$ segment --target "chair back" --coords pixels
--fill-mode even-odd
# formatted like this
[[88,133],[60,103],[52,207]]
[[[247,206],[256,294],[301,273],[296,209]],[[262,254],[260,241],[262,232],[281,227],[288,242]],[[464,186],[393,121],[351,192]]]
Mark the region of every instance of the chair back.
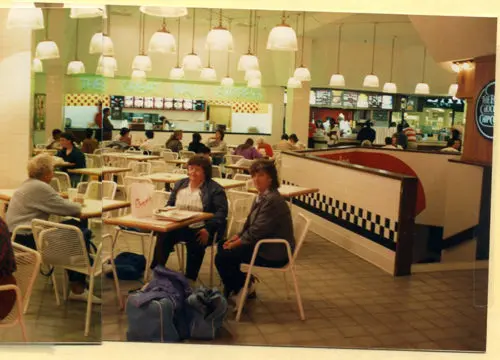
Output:
[[[103,155],[101,154],[112,152],[113,150],[109,148],[103,147],[101,147],[94,150],[93,154],[98,155]],[[105,146],[104,144],[103,142],[103,146]]]
[[152,164],[148,162],[134,162],[136,161],[128,163],[131,169],[132,169],[131,174],[133,176],[138,176],[147,175],[151,174],[152,168]]
[[[101,155],[87,154],[86,153],[87,162],[87,166],[88,168],[92,167],[95,168],[99,168],[103,167],[102,155],[101,157]],[[91,166],[89,165],[90,163],[91,165]]]
[[220,166],[212,165],[212,177],[215,178],[222,178],[222,172]]
[[245,189],[246,191],[254,185],[253,182],[251,175],[246,174],[242,174],[238,173],[239,174],[235,174],[233,178],[235,180],[241,181],[245,181],[246,182]]
[[39,273],[41,262],[41,256],[39,252],[16,243],[12,243],[16,265],[16,272],[13,274],[16,280],[17,285],[21,291],[24,308],[24,313],[26,313],[34,284]]
[[162,153],[162,156],[165,161],[170,160],[176,160],[179,158],[179,154],[177,153],[172,152],[170,149],[164,149]]
[[295,249],[293,255],[293,261],[295,261],[301,248],[303,244],[311,223],[311,220],[303,215],[304,214],[300,213],[293,219],[293,226],[295,242]]
[[256,194],[250,193],[249,192],[234,190],[232,189],[227,191],[227,198],[233,203],[233,205],[236,200],[241,199],[245,200],[249,202],[251,207],[256,197]]
[[60,190],[62,192],[67,192],[68,189],[71,188],[71,183],[70,178],[68,174],[64,172],[55,171],[54,174],[54,178],[56,178],[59,180]]
[[151,164],[151,172],[152,174],[159,173],[168,172],[168,167],[164,160],[152,160],[148,162]]
[[172,170],[169,172],[176,174],[182,174],[187,175],[189,170],[180,168],[176,168]]
[[235,164],[240,160],[245,158],[243,156],[235,155],[226,155],[224,156],[225,162],[225,164],[229,165],[231,164]]
[[60,193],[61,191],[61,186],[59,181],[58,178],[54,177],[53,177],[50,182],[50,186],[57,192]]
[[96,181],[91,181],[88,185],[85,192],[85,198],[89,199],[98,200],[107,199],[112,201],[115,197],[117,188],[117,184],[112,181],[104,181],[100,182]]
[[228,200],[228,204],[230,208],[229,216],[228,229],[228,237],[238,233],[242,230],[245,223],[250,213],[253,201],[250,197],[246,198],[241,198],[233,200]]
[[33,234],[40,253],[42,262],[47,265],[70,267],[87,267],[89,274],[91,268],[88,253],[81,230],[75,226],[35,219],[32,222]]
[[189,159],[196,155],[196,153],[192,151],[185,150],[181,150],[180,149],[179,154],[180,159]]

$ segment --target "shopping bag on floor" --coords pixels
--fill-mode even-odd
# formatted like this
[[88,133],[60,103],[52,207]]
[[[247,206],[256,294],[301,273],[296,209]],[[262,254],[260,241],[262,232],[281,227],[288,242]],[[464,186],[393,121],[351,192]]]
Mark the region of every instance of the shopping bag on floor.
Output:
[[131,216],[139,218],[151,217],[153,213],[153,201],[154,187],[152,184],[142,183],[133,183],[130,189],[131,211]]

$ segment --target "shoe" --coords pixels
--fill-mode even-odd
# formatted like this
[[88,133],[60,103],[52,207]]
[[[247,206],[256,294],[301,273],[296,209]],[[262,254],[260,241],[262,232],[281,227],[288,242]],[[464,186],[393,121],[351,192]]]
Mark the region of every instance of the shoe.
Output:
[[[252,299],[256,298],[256,285],[257,279],[252,276],[247,292],[247,299]],[[234,312],[237,312],[237,309],[241,299],[243,293],[242,288],[238,293],[233,295],[230,299],[234,302],[236,306],[233,309]]]
[[[88,290],[86,289],[80,294],[76,294],[71,291],[70,292],[68,299],[70,300],[87,302],[89,294]],[[102,300],[94,295],[92,297],[92,303],[95,304],[102,304]]]

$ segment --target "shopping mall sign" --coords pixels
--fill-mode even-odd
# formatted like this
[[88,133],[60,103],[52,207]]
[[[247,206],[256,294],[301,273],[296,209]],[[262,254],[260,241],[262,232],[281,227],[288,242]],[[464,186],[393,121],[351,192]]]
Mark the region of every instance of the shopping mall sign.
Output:
[[495,91],[495,81],[493,80],[486,85],[481,91],[478,97],[476,102],[475,113],[475,119],[476,125],[478,129],[482,136],[490,140],[494,139],[493,138],[494,119]]

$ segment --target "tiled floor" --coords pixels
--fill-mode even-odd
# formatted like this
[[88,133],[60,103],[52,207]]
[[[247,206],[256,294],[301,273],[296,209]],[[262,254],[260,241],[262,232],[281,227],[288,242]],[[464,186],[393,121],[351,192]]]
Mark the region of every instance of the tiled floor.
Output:
[[[285,289],[281,276],[263,273],[257,289],[258,297],[248,302],[240,323],[234,321],[234,314],[230,312],[225,327],[219,337],[212,344],[233,344],[331,347],[485,351],[486,341],[486,308],[477,304],[484,305],[487,291],[487,271],[462,271],[416,274],[410,277],[394,278],[355,256],[310,232],[298,260],[298,277],[307,320],[300,321],[293,298],[289,300],[285,299]],[[125,313],[118,311],[111,279],[104,279],[103,283],[102,332],[104,340],[126,341],[127,320]],[[139,287],[140,283],[121,281],[122,292]],[[206,257],[201,277],[202,281],[208,281],[208,260]],[[169,266],[177,270],[176,257],[171,255]]]

